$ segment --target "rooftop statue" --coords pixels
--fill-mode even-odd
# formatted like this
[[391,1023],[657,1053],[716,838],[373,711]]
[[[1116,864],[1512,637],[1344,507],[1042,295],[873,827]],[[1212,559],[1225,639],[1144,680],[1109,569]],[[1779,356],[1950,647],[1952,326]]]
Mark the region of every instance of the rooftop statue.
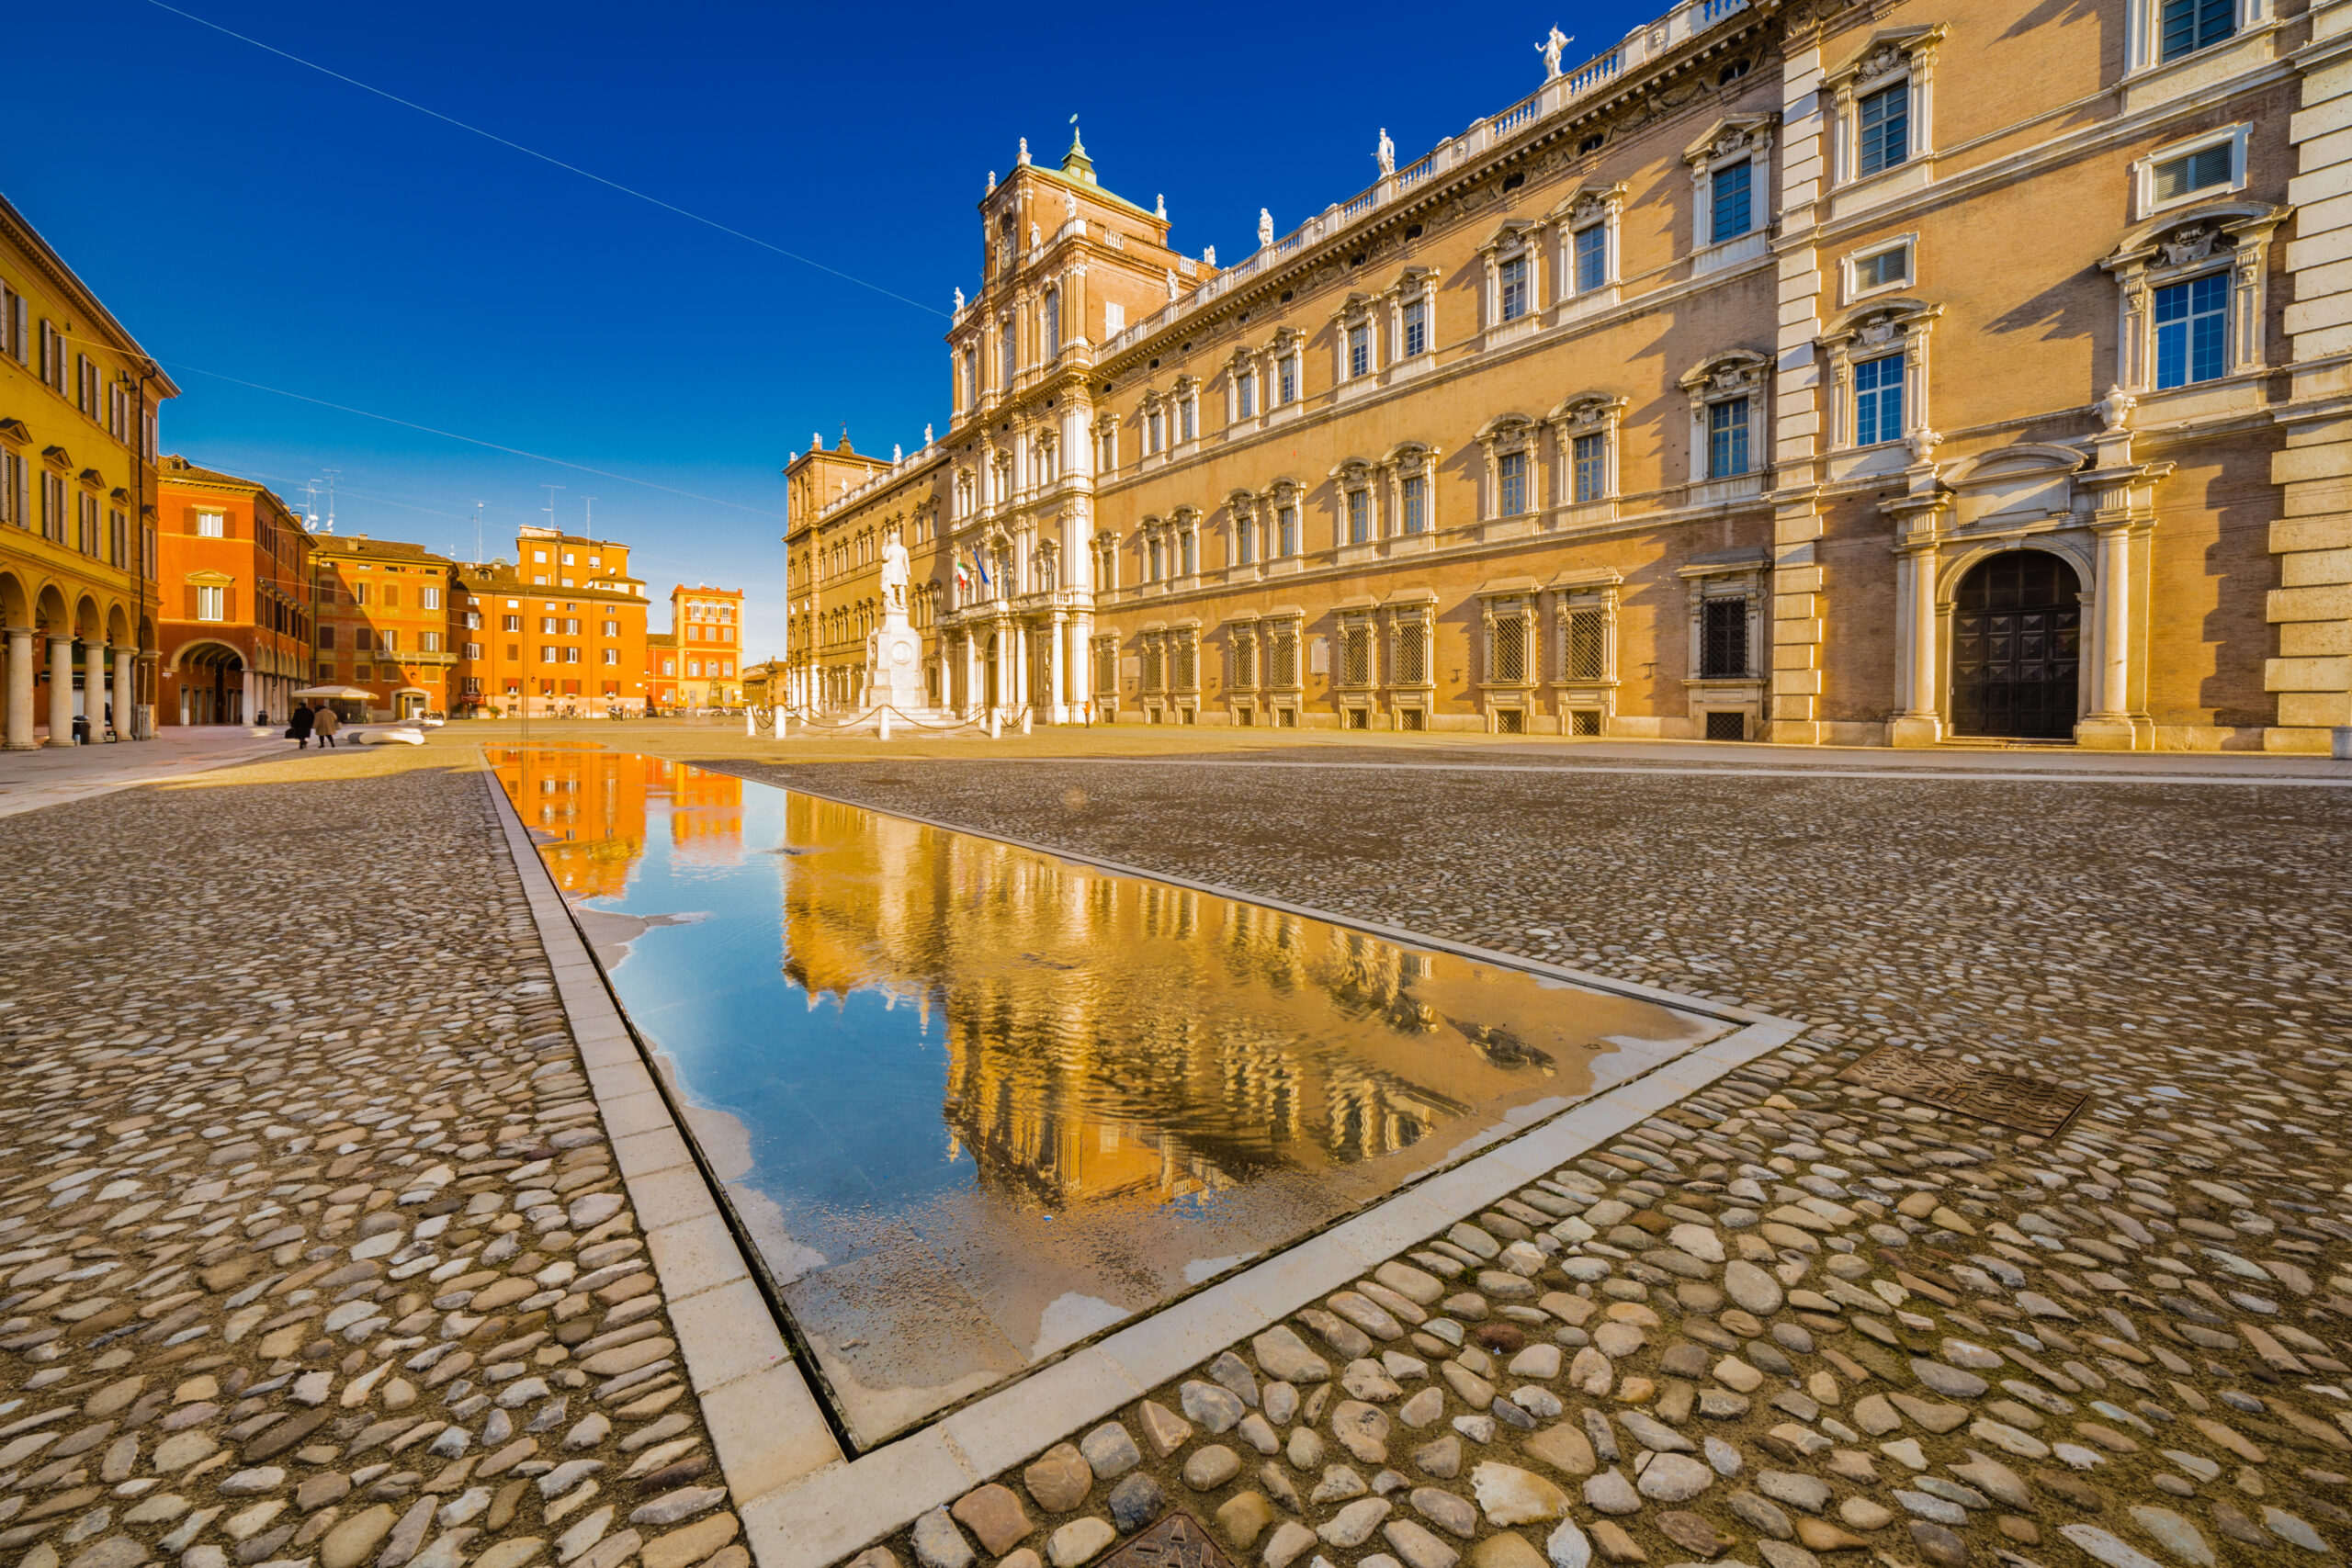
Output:
[[1560,62],[1562,51],[1572,39],[1555,26],[1550,30],[1546,40],[1534,46],[1545,62],[1547,81],[1557,78],[1561,73]]

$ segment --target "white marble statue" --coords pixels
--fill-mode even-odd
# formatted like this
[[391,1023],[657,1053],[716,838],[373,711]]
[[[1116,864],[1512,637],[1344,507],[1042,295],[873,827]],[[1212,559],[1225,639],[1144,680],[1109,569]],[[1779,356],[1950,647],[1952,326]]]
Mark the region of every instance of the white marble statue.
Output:
[[1065,222],[1073,221],[1078,218],[1078,207],[1074,193],[1066,189],[1063,193],[1063,199],[1065,210]]
[[1204,247],[1203,257],[1204,265],[1213,268],[1216,267],[1216,248],[1213,244]]
[[1178,299],[1179,288],[1175,271],[1169,267],[1165,272],[1165,284],[1168,299],[1172,303]]
[[1380,130],[1375,153],[1376,162],[1380,174],[1385,176],[1393,175],[1395,171],[1395,146],[1384,126]]
[[1257,229],[1259,243],[1261,248],[1272,245],[1274,236],[1274,227],[1269,209],[1261,208]]
[[959,316],[964,312],[967,307],[966,296],[958,286],[954,292],[954,313]]
[[901,613],[906,609],[906,592],[910,575],[909,554],[901,542],[899,531],[894,527],[887,534],[881,555],[881,586],[885,611]]
[[1572,39],[1555,26],[1549,31],[1547,39],[1534,47],[1544,58],[1546,68],[1546,80],[1556,79],[1561,73],[1560,61],[1563,50]]

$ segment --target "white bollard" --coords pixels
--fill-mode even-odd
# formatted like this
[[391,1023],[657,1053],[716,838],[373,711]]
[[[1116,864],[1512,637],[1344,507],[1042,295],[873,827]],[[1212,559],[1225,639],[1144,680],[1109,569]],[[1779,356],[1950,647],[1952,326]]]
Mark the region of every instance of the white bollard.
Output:
[[886,743],[891,739],[890,710],[886,706],[879,710],[878,731],[878,739]]
[[1025,736],[1030,735],[1033,731],[1033,712],[1030,708],[1024,707],[1022,714],[1021,724],[1021,733]]
[[757,737],[757,716],[755,711],[747,706],[746,715],[746,737],[754,739]]
[[1000,715],[996,709],[990,708],[989,715],[989,737],[993,740],[1001,738],[1001,725]]

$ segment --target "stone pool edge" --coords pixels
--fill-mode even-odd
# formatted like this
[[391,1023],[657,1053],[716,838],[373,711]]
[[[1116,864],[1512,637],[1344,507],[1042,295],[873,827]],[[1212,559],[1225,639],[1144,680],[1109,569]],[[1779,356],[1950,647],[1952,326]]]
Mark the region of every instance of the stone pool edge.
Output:
[[[822,1568],[896,1531],[1255,1333],[1803,1033],[1794,1021],[1372,922],[1001,835],[978,834],[1054,858],[1180,886],[1484,962],[1498,964],[1742,1025],[1485,1148],[1265,1259],[1091,1342],[914,1432],[848,1461],[782,1331],[680,1122],[495,771],[484,769],[489,789],[665,1295],[689,1376],[758,1568]],[[948,831],[974,830],[903,812],[885,812]],[[801,792],[862,809],[882,808],[806,789]]]
[[[775,1314],[679,1122],[571,916],[571,912],[492,768],[482,774],[516,869],[622,1177],[640,1224],[702,1416],[717,1450],[720,1472],[738,1507],[844,1460],[843,1451],[781,1331]],[[763,1568],[771,1559],[753,1545]]]

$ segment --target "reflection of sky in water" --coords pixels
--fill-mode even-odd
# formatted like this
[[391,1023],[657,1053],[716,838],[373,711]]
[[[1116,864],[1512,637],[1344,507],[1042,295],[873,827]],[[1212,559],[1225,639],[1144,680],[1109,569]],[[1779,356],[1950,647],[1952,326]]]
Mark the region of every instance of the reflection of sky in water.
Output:
[[1489,1133],[1507,1111],[1557,1108],[1720,1032],[1689,1015],[1444,954],[1419,953],[1335,926],[651,759],[578,752],[492,756],[571,897],[634,1022],[669,1058],[704,1144],[816,1354],[826,1387],[861,1442],[889,1435],[1080,1337],[1374,1201]]

